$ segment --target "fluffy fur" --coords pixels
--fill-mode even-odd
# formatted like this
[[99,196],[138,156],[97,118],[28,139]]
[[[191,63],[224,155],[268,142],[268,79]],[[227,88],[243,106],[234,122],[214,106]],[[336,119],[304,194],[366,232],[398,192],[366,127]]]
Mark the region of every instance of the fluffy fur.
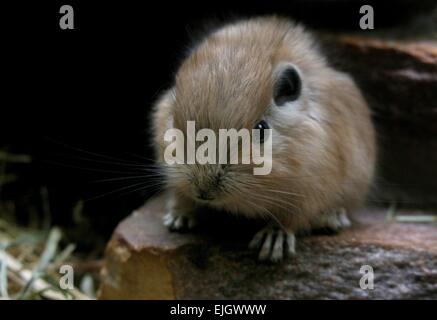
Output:
[[[168,187],[172,194],[169,211],[174,216],[182,215],[191,218],[196,205],[201,204],[252,217],[263,216],[275,221],[289,233],[320,224],[325,214],[344,207],[349,213],[362,203],[374,174],[375,150],[374,132],[368,108],[360,92],[349,76],[330,68],[318,50],[312,37],[302,27],[287,20],[275,17],[249,19],[226,26],[210,35],[194,49],[177,71],[174,87],[168,90],[155,105],[154,122],[154,137],[159,161],[167,177]],[[272,172],[265,176],[255,176],[252,172],[252,165],[168,165],[163,162],[163,155],[166,144],[163,138],[166,129],[174,127],[184,131],[188,120],[196,120],[196,129],[245,128],[252,129],[260,119],[267,121],[273,131],[273,161]],[[288,63],[294,64],[302,80],[302,92],[297,100],[280,107],[275,105],[272,98],[273,88],[277,74]],[[199,189],[209,189],[215,200],[203,201],[196,198]],[[220,176],[219,183],[215,176]]]

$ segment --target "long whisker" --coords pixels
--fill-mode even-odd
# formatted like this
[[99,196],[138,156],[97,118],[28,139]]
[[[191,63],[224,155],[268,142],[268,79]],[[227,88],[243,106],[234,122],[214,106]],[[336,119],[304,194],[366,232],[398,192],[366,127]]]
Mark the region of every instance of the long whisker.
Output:
[[263,196],[257,195],[256,198],[252,198],[254,199],[259,198],[263,199],[261,200],[275,207],[277,207],[286,211],[295,211],[292,209],[296,209],[300,211],[300,209],[295,205],[289,202],[284,201],[279,199],[274,198],[270,198]]
[[131,194],[137,192],[148,190],[152,188],[153,187],[157,187],[157,190],[149,196],[151,197],[157,193],[162,191],[162,186],[158,185],[149,185],[147,186],[141,187],[136,189],[121,193],[117,196],[125,196],[129,194]]
[[147,184],[147,188],[149,186],[151,187],[155,186],[160,185],[160,183],[154,184],[149,184],[149,182],[147,181],[143,181],[141,182],[120,188],[117,189],[97,196],[86,199],[84,200],[86,201],[95,200],[109,195],[114,194],[121,191],[132,188],[138,186],[143,186]]
[[131,152],[127,153],[125,153],[131,156],[135,157],[143,161],[149,161],[154,162],[157,160],[155,159],[146,157],[142,155],[139,155],[135,153],[129,153]]
[[81,156],[74,155],[74,156],[56,153],[54,153],[55,156],[64,157],[69,159],[82,160],[88,162],[92,162],[100,164],[118,165],[130,168],[130,167],[137,168],[135,167],[146,168],[156,168],[159,166],[151,162],[150,164],[142,163],[125,162],[124,160],[118,159],[117,161],[111,160],[105,160],[97,159]]
[[165,176],[161,173],[157,173],[155,174],[142,175],[134,176],[117,177],[115,178],[103,179],[91,181],[91,183],[109,182],[114,181],[118,181],[133,180],[149,178],[148,181],[154,180],[156,178],[164,178]]
[[[288,211],[292,209],[296,209],[300,210],[297,206],[290,202],[282,199],[274,198],[264,195],[258,193],[255,198],[250,196],[252,194],[247,190],[240,190],[241,193],[244,194],[244,197],[251,197],[254,200],[260,199],[260,198],[265,202],[270,204],[270,205],[278,207],[284,210]],[[250,187],[250,183],[245,184]],[[279,205],[282,204],[284,205]]]
[[[261,207],[262,211],[266,212],[278,225],[284,229],[285,229],[284,225],[280,222],[278,218],[269,210],[265,207]],[[235,190],[235,192],[247,196],[247,194],[242,193],[242,192],[238,187],[232,186],[231,185],[231,189]],[[247,201],[245,202],[251,205],[252,205],[252,202]],[[249,196],[250,199],[254,199],[254,198]],[[242,197],[242,199],[245,199],[245,197]],[[246,198],[247,200],[247,197]]]
[[127,174],[131,173],[134,174],[138,174],[138,170],[132,171],[134,170],[126,170],[122,171],[118,170],[111,170],[96,168],[92,168],[67,164],[66,163],[62,163],[50,160],[44,160],[44,162],[50,164],[62,167],[70,168],[88,171],[97,172],[110,173],[123,174]]
[[264,189],[267,191],[271,192],[284,194],[289,195],[295,196],[304,197],[304,195],[297,193],[289,192],[280,190],[268,189]]
[[127,163],[128,164],[138,164],[138,162],[135,162],[122,159],[119,159],[115,157],[93,152],[76,147],[62,142],[58,141],[55,139],[48,137],[46,137],[46,139],[51,141],[52,142],[62,146],[70,149],[76,151],[86,154],[111,160],[114,160]]

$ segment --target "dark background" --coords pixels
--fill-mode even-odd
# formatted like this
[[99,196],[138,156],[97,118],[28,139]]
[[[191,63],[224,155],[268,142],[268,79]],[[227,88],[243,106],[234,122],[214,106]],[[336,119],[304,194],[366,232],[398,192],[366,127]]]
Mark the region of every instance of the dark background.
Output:
[[[171,84],[172,77],[186,49],[206,27],[236,18],[275,13],[291,17],[315,29],[339,31],[359,31],[359,9],[362,4],[372,4],[375,11],[375,27],[378,29],[404,23],[416,12],[429,10],[431,1],[269,1],[253,0],[247,1],[62,1],[18,2],[14,5],[1,3],[2,37],[2,87],[0,119],[0,147],[12,153],[31,154],[33,161],[30,166],[11,165],[20,175],[19,182],[3,190],[1,197],[15,199],[18,217],[25,221],[27,207],[35,198],[40,186],[47,186],[54,223],[68,226],[72,221],[72,209],[79,199],[86,199],[84,211],[92,220],[92,230],[107,236],[121,218],[137,207],[156,190],[152,188],[127,194],[135,189],[125,181],[94,182],[133,174],[137,170],[126,162],[148,164],[153,156],[149,143],[149,130],[148,111],[159,93]],[[64,4],[73,5],[75,17],[75,30],[63,30],[59,29],[60,7]]]

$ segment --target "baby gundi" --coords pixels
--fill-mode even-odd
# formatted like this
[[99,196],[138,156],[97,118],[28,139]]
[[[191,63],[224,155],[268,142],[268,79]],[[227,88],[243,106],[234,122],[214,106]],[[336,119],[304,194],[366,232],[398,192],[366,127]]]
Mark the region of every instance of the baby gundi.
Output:
[[[154,140],[159,162],[165,175],[169,196],[167,214],[163,221],[172,231],[196,226],[196,206],[206,206],[249,217],[262,217],[266,219],[266,227],[255,235],[249,246],[259,249],[259,259],[277,261],[295,252],[295,235],[297,231],[318,227],[327,227],[338,230],[350,224],[347,216],[363,203],[374,173],[376,151],[374,130],[368,107],[356,85],[349,76],[331,68],[318,50],[316,41],[300,26],[286,19],[264,16],[230,24],[212,33],[193,49],[177,71],[173,87],[167,90],[156,103],[154,114]],[[169,142],[164,140],[165,132],[172,127],[184,131],[187,121],[195,121],[197,130],[208,128],[217,131],[224,128],[271,129],[272,157],[272,169],[268,175],[253,175],[254,164],[177,164],[168,165],[164,160],[164,151]]]

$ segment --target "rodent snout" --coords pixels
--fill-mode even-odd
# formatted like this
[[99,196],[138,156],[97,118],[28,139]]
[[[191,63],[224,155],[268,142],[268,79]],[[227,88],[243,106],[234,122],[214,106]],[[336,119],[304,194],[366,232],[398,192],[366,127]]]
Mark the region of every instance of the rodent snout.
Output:
[[200,177],[196,179],[194,184],[195,186],[195,191],[196,197],[200,200],[206,201],[210,201],[216,199],[218,195],[221,182],[222,175],[218,174],[210,173],[209,175]]
[[210,200],[214,200],[214,196],[212,196],[210,192],[208,190],[198,189],[198,193],[197,197],[201,200],[210,201]]

